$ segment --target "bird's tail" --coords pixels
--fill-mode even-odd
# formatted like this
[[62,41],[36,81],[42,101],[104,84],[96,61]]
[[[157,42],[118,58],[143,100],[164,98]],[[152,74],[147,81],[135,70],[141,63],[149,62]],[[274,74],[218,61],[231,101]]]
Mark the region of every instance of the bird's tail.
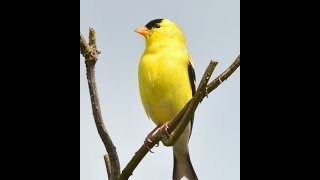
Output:
[[191,162],[189,153],[187,151],[186,154],[182,156],[175,156],[174,154],[174,163],[173,176],[173,180],[179,180],[183,178],[184,177],[189,180],[198,180],[197,176],[195,172]]
[[189,138],[191,133],[191,123],[189,123],[189,124],[181,135],[177,141],[173,146],[174,163],[173,174],[173,180],[179,180],[184,177],[189,180],[198,180],[197,176],[192,165],[190,158],[188,147]]

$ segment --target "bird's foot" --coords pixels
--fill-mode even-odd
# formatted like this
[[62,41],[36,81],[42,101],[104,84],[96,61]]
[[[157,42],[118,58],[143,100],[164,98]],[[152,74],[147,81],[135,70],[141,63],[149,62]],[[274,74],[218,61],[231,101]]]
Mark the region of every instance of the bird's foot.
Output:
[[[171,136],[170,135],[168,131],[169,126],[168,125],[169,124],[168,122],[162,125],[163,126],[158,126],[151,131],[147,136],[144,141],[144,145],[152,154],[153,152],[149,146],[149,145],[147,144],[152,142],[151,139],[151,138],[156,131],[160,130],[162,132],[166,133],[167,136]],[[156,146],[157,148],[159,145],[159,143],[157,143]]]
[[167,136],[171,136],[170,135],[168,131],[169,125],[168,127],[169,122],[167,122],[164,124],[159,128],[162,132],[166,133]]
[[[152,130],[147,136],[144,141],[144,146],[152,153],[154,152],[152,151],[151,150],[151,149],[148,144],[149,143],[151,143],[152,142],[150,138],[151,138],[155,131],[156,132],[159,128],[161,126],[158,126]],[[160,145],[158,144],[157,144],[156,147]]]
[[147,137],[144,142],[144,146],[150,151],[148,152],[154,153],[151,149],[148,144],[149,142],[153,142]]

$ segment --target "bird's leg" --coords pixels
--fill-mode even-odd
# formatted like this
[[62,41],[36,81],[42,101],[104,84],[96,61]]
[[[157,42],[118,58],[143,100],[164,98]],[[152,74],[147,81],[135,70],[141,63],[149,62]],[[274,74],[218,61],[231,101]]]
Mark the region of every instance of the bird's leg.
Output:
[[[148,145],[149,142],[152,142],[150,139],[154,133],[155,132],[159,129],[160,125],[159,125],[153,129],[147,136],[144,141],[144,146],[152,153],[154,152],[152,151],[151,151],[150,147]],[[157,146],[159,145],[158,143]]]
[[167,136],[171,136],[170,135],[168,131],[169,125],[168,127],[169,122],[167,122],[163,124],[159,129],[163,132],[165,132]]
[[[152,153],[154,152],[150,150],[152,149],[148,146],[149,145],[147,144],[152,142],[150,138],[151,138],[154,133],[158,130],[160,130],[165,133],[166,133],[167,136],[171,136],[170,135],[168,131],[169,125],[168,127],[169,122],[164,123],[163,125],[159,125],[152,130],[147,136],[144,141],[144,146]],[[157,147],[159,146],[159,142],[156,146]]]

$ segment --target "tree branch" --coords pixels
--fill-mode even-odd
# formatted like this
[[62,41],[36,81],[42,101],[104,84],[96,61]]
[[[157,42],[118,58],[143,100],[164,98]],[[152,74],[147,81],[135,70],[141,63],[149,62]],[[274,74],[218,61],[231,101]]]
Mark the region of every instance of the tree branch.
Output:
[[[181,129],[176,129],[180,135],[189,122],[196,109],[198,105],[203,99],[205,97],[221,84],[225,80],[240,66],[240,54],[232,65],[209,84],[207,84],[213,71],[218,62],[211,61],[204,74],[196,92],[195,95],[185,106],[171,122],[170,121],[168,132],[172,133],[177,126]],[[130,177],[137,166],[149,151],[143,144],[123,170],[120,176],[119,180],[126,180]],[[177,139],[171,139],[173,140],[168,139],[167,135],[161,131],[157,131],[150,139],[152,142],[148,143],[148,146],[151,150],[161,139],[164,145],[172,145]],[[181,126],[180,123],[184,123]],[[175,136],[179,137],[178,135]]]
[[98,95],[95,79],[95,64],[98,59],[99,52],[96,47],[96,38],[94,29],[90,28],[89,31],[89,44],[87,44],[84,38],[80,32],[80,50],[81,54],[85,57],[85,61],[87,73],[87,77],[90,95],[93,114],[95,122],[99,135],[103,142],[107,152],[104,156],[104,158],[108,174],[108,180],[118,180],[120,173],[120,165],[116,149],[107,131],[103,122]]
[[[214,80],[210,83],[208,85],[207,90],[208,88],[208,93],[212,92],[215,89],[224,81],[228,79],[227,78],[240,66],[240,55],[239,55],[234,62],[230,65],[228,69],[227,69],[222,73]],[[205,97],[204,95],[203,98]]]

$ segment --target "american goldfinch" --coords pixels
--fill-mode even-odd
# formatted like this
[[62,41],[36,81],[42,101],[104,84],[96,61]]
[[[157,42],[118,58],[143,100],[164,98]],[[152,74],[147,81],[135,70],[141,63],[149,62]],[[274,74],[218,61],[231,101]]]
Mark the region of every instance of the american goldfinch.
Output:
[[[183,34],[180,28],[173,22],[167,19],[156,19],[151,21],[144,26],[134,31],[144,36],[146,45],[139,64],[138,77],[139,75],[139,87],[141,99],[147,116],[153,120],[157,127],[166,126],[166,123],[173,119],[191,98],[195,92],[195,75],[190,55],[188,52]],[[173,146],[174,161],[173,176],[173,180],[179,180],[183,178],[190,180],[196,180],[198,179],[191,162],[188,148],[188,144],[192,129],[193,119],[191,121],[177,141]]]

